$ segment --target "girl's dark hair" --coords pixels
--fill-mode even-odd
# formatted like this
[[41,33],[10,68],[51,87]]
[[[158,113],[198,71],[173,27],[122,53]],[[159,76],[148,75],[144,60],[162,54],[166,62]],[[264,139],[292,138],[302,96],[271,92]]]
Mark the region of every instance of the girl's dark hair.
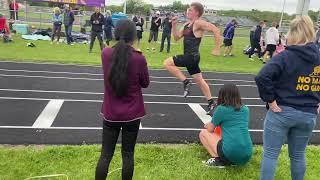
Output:
[[127,94],[128,86],[128,64],[132,54],[132,49],[130,44],[134,42],[136,38],[136,29],[135,24],[131,21],[127,19],[122,19],[117,21],[114,34],[115,38],[118,43],[112,48],[114,49],[111,58],[111,64],[109,73],[108,80],[113,92],[117,97],[121,97]]
[[242,105],[240,94],[238,89],[236,85],[232,84],[226,84],[220,89],[217,102],[218,106],[219,105],[229,106],[234,107],[236,111],[239,111]]

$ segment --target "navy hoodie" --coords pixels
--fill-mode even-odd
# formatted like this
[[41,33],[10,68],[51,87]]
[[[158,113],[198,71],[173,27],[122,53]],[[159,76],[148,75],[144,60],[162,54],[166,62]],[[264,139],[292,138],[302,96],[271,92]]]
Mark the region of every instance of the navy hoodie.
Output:
[[317,114],[318,103],[320,103],[320,54],[317,46],[313,43],[309,43],[303,46],[288,46],[285,51],[273,57],[261,70],[255,79],[261,99],[266,102],[273,102],[275,99],[279,105],[288,106],[296,109],[302,111]]

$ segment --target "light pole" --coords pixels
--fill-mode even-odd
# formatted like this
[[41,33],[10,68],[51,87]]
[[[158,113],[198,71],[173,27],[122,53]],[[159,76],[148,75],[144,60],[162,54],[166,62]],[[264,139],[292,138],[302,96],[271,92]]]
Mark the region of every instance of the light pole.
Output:
[[296,10],[296,16],[308,15],[308,12],[310,4],[310,0],[299,0],[298,3]]
[[287,0],[284,0],[283,5],[281,16],[280,23],[279,22],[281,28],[282,24],[284,12],[286,1]]
[[124,2],[123,13],[126,14],[126,4],[127,4],[126,0]]

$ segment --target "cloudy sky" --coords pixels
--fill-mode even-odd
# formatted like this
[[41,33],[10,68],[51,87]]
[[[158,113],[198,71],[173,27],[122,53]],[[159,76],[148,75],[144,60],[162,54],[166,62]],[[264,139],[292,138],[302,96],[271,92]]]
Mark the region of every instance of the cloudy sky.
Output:
[[[246,10],[257,9],[261,10],[278,11],[282,11],[282,7],[284,0],[180,0],[184,3],[190,4],[191,2],[196,1],[200,2],[204,4],[209,8],[216,9],[235,9]],[[298,4],[298,0],[286,0],[285,12],[290,13],[290,14],[295,13],[297,4]],[[160,5],[173,4],[171,3],[175,0],[144,0],[145,2],[150,3],[156,5],[154,6]],[[316,10],[320,9],[320,0],[310,0],[310,9]],[[124,0],[106,0],[112,4],[118,4],[124,2]]]

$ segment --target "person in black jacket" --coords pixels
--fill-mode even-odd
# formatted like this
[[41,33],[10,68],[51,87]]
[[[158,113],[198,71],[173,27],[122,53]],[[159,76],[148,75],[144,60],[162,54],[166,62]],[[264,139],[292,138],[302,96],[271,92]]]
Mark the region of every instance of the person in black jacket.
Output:
[[171,39],[171,32],[172,26],[171,13],[167,13],[165,18],[162,24],[163,29],[163,33],[162,36],[160,52],[162,52],[164,48],[164,42],[167,38],[167,44],[168,42],[167,49],[167,53],[171,52],[170,51]]
[[319,115],[320,91],[320,54],[318,48],[314,42],[315,38],[315,34],[313,22],[309,16],[299,16],[290,23],[290,27],[287,38],[287,49],[277,55],[272,57],[261,70],[255,79],[261,99],[268,104],[269,108],[265,118],[263,134],[263,155],[261,169],[261,180],[273,180],[275,172],[277,161],[282,145],[287,141],[291,167],[291,173],[292,179],[299,180],[303,180],[306,170],[306,160],[305,156],[307,144],[312,136],[312,132],[315,127],[318,113]]
[[91,15],[90,22],[92,26],[91,35],[90,47],[89,52],[90,54],[92,51],[92,47],[93,49],[94,42],[96,38],[96,36],[99,41],[100,45],[100,49],[102,50],[104,46],[103,43],[103,39],[102,35],[103,31],[104,17],[100,12],[100,8],[98,7],[95,8],[95,13]]
[[[160,13],[158,10],[155,15],[155,16],[152,17],[151,22],[150,34],[148,42],[151,43],[153,41],[155,43],[157,42],[158,36],[159,27],[161,26],[161,22]],[[155,51],[154,44],[150,45],[152,46],[152,50],[153,52]],[[146,49],[149,50],[149,48]]]
[[250,52],[248,53],[249,55],[249,59],[252,60],[253,60],[251,56],[254,54],[256,48],[258,51],[258,57],[260,58],[262,57],[260,41],[261,39],[262,29],[265,28],[266,24],[266,22],[265,21],[261,21],[259,25],[258,24],[253,35],[252,40],[252,46]]
[[74,13],[72,12],[72,8],[70,6],[66,6],[65,8],[64,17],[64,21],[63,19],[65,28],[67,43],[68,45],[72,45],[73,40],[71,32],[72,32],[72,28],[74,20]]
[[133,18],[134,19],[132,19],[136,26],[137,36],[138,45],[136,46],[138,46],[138,50],[140,50],[140,42],[142,38],[143,34],[143,30],[144,20],[142,16],[141,17],[141,12],[139,12],[137,16],[136,14]]

